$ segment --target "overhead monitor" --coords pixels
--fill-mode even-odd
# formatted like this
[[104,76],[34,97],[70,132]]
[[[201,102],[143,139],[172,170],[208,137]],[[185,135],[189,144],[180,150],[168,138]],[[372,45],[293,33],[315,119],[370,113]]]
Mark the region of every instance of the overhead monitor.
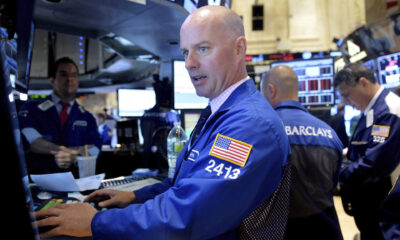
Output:
[[117,89],[118,111],[118,115],[121,117],[141,117],[144,113],[144,111],[149,109],[153,107],[156,103],[156,99],[154,90],[140,89]]
[[382,56],[377,58],[378,73],[379,79],[380,84],[386,88],[394,88],[400,85],[400,52],[396,53],[395,53]]
[[181,60],[174,60],[173,63],[173,79],[174,105],[174,109],[204,109],[208,103],[208,99],[204,97],[197,96],[196,91],[192,83],[189,75],[185,66],[185,62]]
[[318,59],[298,60],[293,61],[277,62],[271,63],[271,68],[280,65],[286,65],[292,68],[296,73],[298,77],[299,85],[298,92],[299,96],[299,100],[303,105],[312,106],[324,105],[327,106],[334,104],[335,99],[334,94],[334,90],[333,81],[334,71],[333,58],[322,58]]

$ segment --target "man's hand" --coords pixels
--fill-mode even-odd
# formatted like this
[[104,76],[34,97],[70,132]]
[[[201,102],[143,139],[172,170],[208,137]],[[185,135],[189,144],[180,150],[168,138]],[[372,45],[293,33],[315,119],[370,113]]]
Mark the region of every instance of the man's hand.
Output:
[[39,227],[50,226],[54,226],[54,228],[39,235],[44,238],[49,237],[60,235],[66,235],[70,236],[81,237],[92,236],[91,226],[91,222],[97,210],[89,204],[81,203],[77,203],[75,204],[61,204],[35,213],[36,218],[44,218],[36,222]]
[[112,207],[123,208],[129,205],[129,204],[136,203],[137,201],[135,194],[132,192],[118,191],[116,190],[107,189],[103,190],[99,190],[92,193],[86,197],[84,201],[93,202],[98,202],[98,206],[104,208],[110,208]]
[[70,148],[68,148],[64,146],[60,146],[58,150],[59,151],[52,151],[50,152],[54,155],[56,163],[58,167],[66,169],[68,168],[74,163],[76,156],[79,153],[75,150]]

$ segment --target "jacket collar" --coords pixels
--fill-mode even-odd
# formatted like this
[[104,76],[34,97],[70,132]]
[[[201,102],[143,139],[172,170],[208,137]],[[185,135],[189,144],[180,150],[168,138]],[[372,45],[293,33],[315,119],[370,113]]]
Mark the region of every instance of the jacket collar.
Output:
[[281,102],[274,107],[275,110],[282,108],[295,108],[301,110],[305,112],[308,112],[306,108],[299,102],[294,100],[286,100]]
[[216,112],[216,113],[223,112],[224,112],[230,109],[230,108],[244,99],[250,94],[258,90],[255,87],[253,79],[249,78],[249,79],[237,87]]

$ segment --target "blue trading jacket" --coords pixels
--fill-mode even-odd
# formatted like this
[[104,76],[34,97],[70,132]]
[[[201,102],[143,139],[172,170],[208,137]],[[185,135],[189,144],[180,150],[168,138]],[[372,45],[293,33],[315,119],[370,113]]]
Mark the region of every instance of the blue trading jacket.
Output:
[[[289,218],[298,219],[313,217],[308,222],[308,226],[302,226],[301,232],[297,232],[295,225],[290,234],[295,235],[295,239],[301,239],[300,234],[305,234],[304,238],[313,234],[314,238],[319,235],[321,239],[328,238],[326,230],[327,228],[335,237],[328,239],[342,239],[338,218],[335,213],[333,199],[333,192],[337,185],[339,169],[342,161],[342,151],[343,147],[341,142],[334,130],[324,122],[311,115],[298,101],[287,100],[280,103],[274,107],[283,121],[291,146],[292,151],[291,160],[293,167],[292,171],[296,178],[292,187]],[[324,226],[325,228],[319,232],[314,226]]]
[[348,158],[353,162],[341,171],[340,178],[341,183],[347,185],[359,186],[367,183],[377,181],[378,179],[390,176],[400,161],[400,151],[398,150],[400,141],[400,98],[385,88],[365,118],[364,114],[357,124],[356,129],[351,139],[348,151]]
[[[282,168],[290,152],[290,147],[281,121],[276,113],[257,90],[252,80],[248,80],[237,88],[216,113],[211,116],[197,139],[189,149],[187,143],[179,155],[177,162],[177,171],[173,180],[169,178],[159,183],[134,192],[141,204],[133,204],[123,209],[113,209],[96,213],[92,221],[92,231],[94,239],[202,239],[235,239],[235,229],[240,225],[241,221],[260,205],[277,187],[282,176]],[[222,154],[215,153],[216,142],[225,142],[231,140],[231,144],[236,144],[243,147],[250,146],[249,155],[241,156],[241,160],[247,159],[242,166],[223,159]]]
[[[59,116],[56,109],[55,105],[51,100],[51,96],[46,97],[48,98],[29,101],[21,107],[19,114],[20,125],[21,129],[28,128],[34,128],[47,140],[56,144],[68,147],[82,146],[86,144],[90,145],[93,144],[100,150],[102,144],[95,119],[92,114],[88,112],[80,105],[76,102],[74,102],[65,125],[64,130],[62,129]],[[52,155],[34,154],[36,153],[29,152],[27,158],[27,167],[30,174],[39,174],[70,171],[77,175],[77,169],[62,169],[57,166]],[[29,145],[27,141],[24,142],[27,149]]]
[[371,110],[364,117],[364,113],[358,122],[354,133],[351,139],[347,156],[351,163],[342,169],[339,176],[339,181],[341,185],[341,193],[345,212],[351,215],[360,215],[364,216],[367,210],[373,208],[374,218],[377,222],[378,207],[385,197],[392,186],[391,178],[400,162],[400,151],[398,150],[400,141],[400,98],[385,88],[377,99]]
[[400,238],[400,185],[400,181],[397,180],[396,184],[382,204],[381,209],[381,216],[380,223],[383,234],[386,240],[399,240]]

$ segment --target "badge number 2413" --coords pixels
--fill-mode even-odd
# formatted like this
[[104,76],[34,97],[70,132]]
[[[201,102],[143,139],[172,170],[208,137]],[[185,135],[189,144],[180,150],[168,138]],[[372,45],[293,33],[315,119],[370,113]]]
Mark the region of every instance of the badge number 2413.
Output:
[[208,163],[207,167],[204,169],[208,172],[217,174],[217,176],[220,176],[224,174],[224,178],[237,179],[240,173],[240,169],[238,168],[234,168],[233,170],[232,166],[225,167],[225,164],[223,163],[217,164],[215,160],[211,159]]

